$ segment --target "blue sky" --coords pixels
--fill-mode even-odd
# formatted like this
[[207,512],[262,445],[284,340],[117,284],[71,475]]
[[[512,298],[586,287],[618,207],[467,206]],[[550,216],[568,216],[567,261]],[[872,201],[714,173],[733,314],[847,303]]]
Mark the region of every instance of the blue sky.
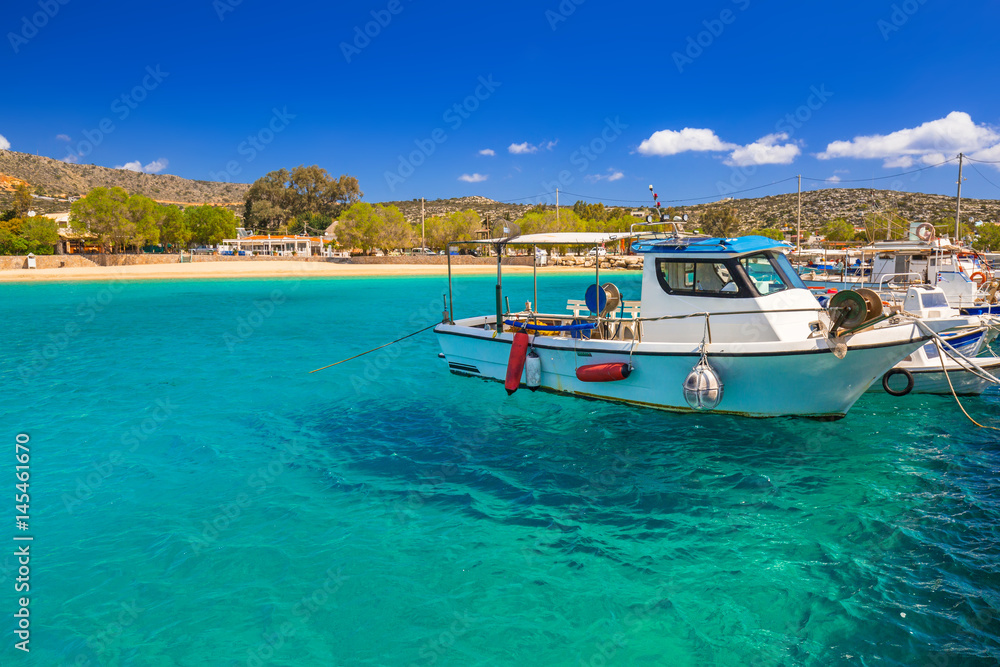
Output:
[[[166,7],[148,3],[87,3],[80,0],[10,0],[0,11],[0,56],[6,89],[0,111],[0,146],[61,159],[211,180],[249,182],[274,169],[308,163],[359,177],[366,201],[482,195],[499,200],[552,201],[557,186],[564,204],[580,199],[645,202],[652,182],[663,200],[711,201],[753,187],[739,197],[795,192],[794,175],[803,174],[803,189],[844,186],[954,194],[958,163],[923,169],[964,152],[979,160],[1000,162],[1000,125],[994,41],[1000,8],[995,2],[954,5],[930,0],[806,3],[723,0],[695,3],[616,3],[594,0],[462,3],[413,0],[280,4],[246,0],[180,0]],[[1000,164],[966,163],[964,196],[1000,198]]]

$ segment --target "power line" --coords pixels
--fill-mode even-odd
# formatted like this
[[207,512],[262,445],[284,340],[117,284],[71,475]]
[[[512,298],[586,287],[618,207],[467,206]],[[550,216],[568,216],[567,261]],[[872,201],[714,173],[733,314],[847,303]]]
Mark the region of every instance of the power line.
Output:
[[[813,181],[839,183],[865,183],[873,181],[887,180],[935,168],[954,162],[958,159],[957,156],[935,164],[890,175],[860,179],[841,180],[836,178],[819,178],[804,176],[802,178]],[[723,193],[705,196],[674,199],[660,199],[661,203],[679,203],[709,200],[759,190],[790,181],[795,180],[797,175],[759,186]],[[626,204],[649,205],[649,200],[631,200],[599,197],[564,191],[560,191],[564,194],[591,200]],[[527,197],[515,199],[500,200],[500,203],[511,203],[536,199],[554,195],[554,192],[546,192]],[[1000,164],[1000,161],[974,160],[966,156],[965,159],[977,162],[992,164]],[[984,175],[985,180],[991,183]]]
[[[796,179],[798,177],[795,176],[763,185],[724,193],[719,193],[706,196],[676,199],[664,199],[658,200],[664,203],[677,203],[706,200],[763,189],[779,184]],[[583,197],[589,199],[598,199],[602,201],[648,204],[648,200],[629,200],[607,199],[588,196],[564,191],[565,193],[574,196]]]
[[1000,164],[1000,160],[995,161],[985,160],[981,160],[972,158],[966,155],[965,160],[973,162],[977,162],[987,164]]
[[983,174],[978,169],[974,164],[969,166],[974,170],[988,183],[996,188],[1000,189],[1000,186],[994,183]]
[[513,203],[521,201],[531,200],[550,195],[554,195],[554,192],[546,192],[531,196],[514,199],[498,200],[499,203]]
[[891,179],[910,174],[938,167],[956,161],[957,156],[936,164],[930,165],[920,168],[885,176],[860,179],[841,180],[835,177],[824,179],[802,176],[808,180],[824,182],[845,183],[855,183]]

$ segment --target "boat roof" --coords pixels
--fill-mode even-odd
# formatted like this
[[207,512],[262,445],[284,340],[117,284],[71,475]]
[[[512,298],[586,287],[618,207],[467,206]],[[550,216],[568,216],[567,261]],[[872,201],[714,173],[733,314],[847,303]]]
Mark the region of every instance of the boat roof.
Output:
[[775,249],[782,250],[790,248],[790,244],[761,236],[745,236],[732,238],[695,238],[675,237],[663,239],[641,240],[633,244],[632,249],[638,253],[673,254],[679,253],[684,255],[705,254],[720,255],[718,254],[739,255]]
[[482,239],[475,242],[482,243],[493,243],[502,242],[513,245],[597,245],[614,242],[624,239],[636,238],[649,233],[637,232],[550,232],[521,235],[508,240],[496,239]]

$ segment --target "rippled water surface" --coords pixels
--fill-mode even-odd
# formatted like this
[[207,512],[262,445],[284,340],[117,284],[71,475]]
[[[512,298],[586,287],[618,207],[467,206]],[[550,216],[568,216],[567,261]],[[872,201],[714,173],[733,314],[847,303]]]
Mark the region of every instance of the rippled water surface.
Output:
[[[0,285],[3,361],[0,406],[8,449],[8,535],[14,535],[14,435],[31,436],[31,655],[14,651],[10,619],[0,663],[43,665],[996,665],[1000,659],[1000,434],[972,426],[949,397],[865,395],[841,422],[687,416],[522,391],[507,399],[501,385],[448,375],[431,333],[318,374],[308,372],[439,320],[444,280],[422,278]],[[460,278],[455,296],[458,317],[490,311],[491,279]],[[542,278],[543,310],[582,296],[587,277]],[[1000,427],[1000,393],[962,400],[979,422]],[[16,561],[4,548],[0,568],[2,608],[14,613]],[[530,278],[505,279],[514,307],[532,298]],[[614,277],[627,298],[638,298],[637,276]]]

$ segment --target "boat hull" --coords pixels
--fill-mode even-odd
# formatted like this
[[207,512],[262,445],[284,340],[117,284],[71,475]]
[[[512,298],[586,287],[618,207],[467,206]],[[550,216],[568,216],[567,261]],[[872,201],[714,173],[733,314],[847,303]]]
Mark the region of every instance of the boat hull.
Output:
[[[940,367],[907,368],[914,380],[914,387],[910,393],[947,395],[952,393],[952,387],[957,395],[980,395],[994,384],[952,362],[947,364],[948,378]],[[990,358],[975,358],[976,364],[993,375],[1000,373],[1000,359]],[[885,393],[880,379],[869,388],[870,392]],[[891,380],[894,389],[897,382],[902,384],[902,380]]]
[[[722,402],[711,412],[756,417],[768,417],[792,415],[819,418],[841,418],[874,381],[928,339],[914,327],[896,327],[857,334],[848,338],[846,357],[838,359],[826,339],[820,338],[792,342],[717,344],[708,346],[708,360],[724,385]],[[536,336],[532,345],[541,358],[541,389],[570,395],[632,404],[673,411],[693,412],[684,397],[683,382],[700,359],[699,344],[663,343],[598,341]],[[493,318],[474,318],[454,324],[439,324],[435,329],[442,351],[452,373],[501,381],[505,378],[512,334],[499,334],[480,328]],[[576,369],[583,365],[630,362],[634,370],[626,379],[616,382],[591,383],[578,380]]]

